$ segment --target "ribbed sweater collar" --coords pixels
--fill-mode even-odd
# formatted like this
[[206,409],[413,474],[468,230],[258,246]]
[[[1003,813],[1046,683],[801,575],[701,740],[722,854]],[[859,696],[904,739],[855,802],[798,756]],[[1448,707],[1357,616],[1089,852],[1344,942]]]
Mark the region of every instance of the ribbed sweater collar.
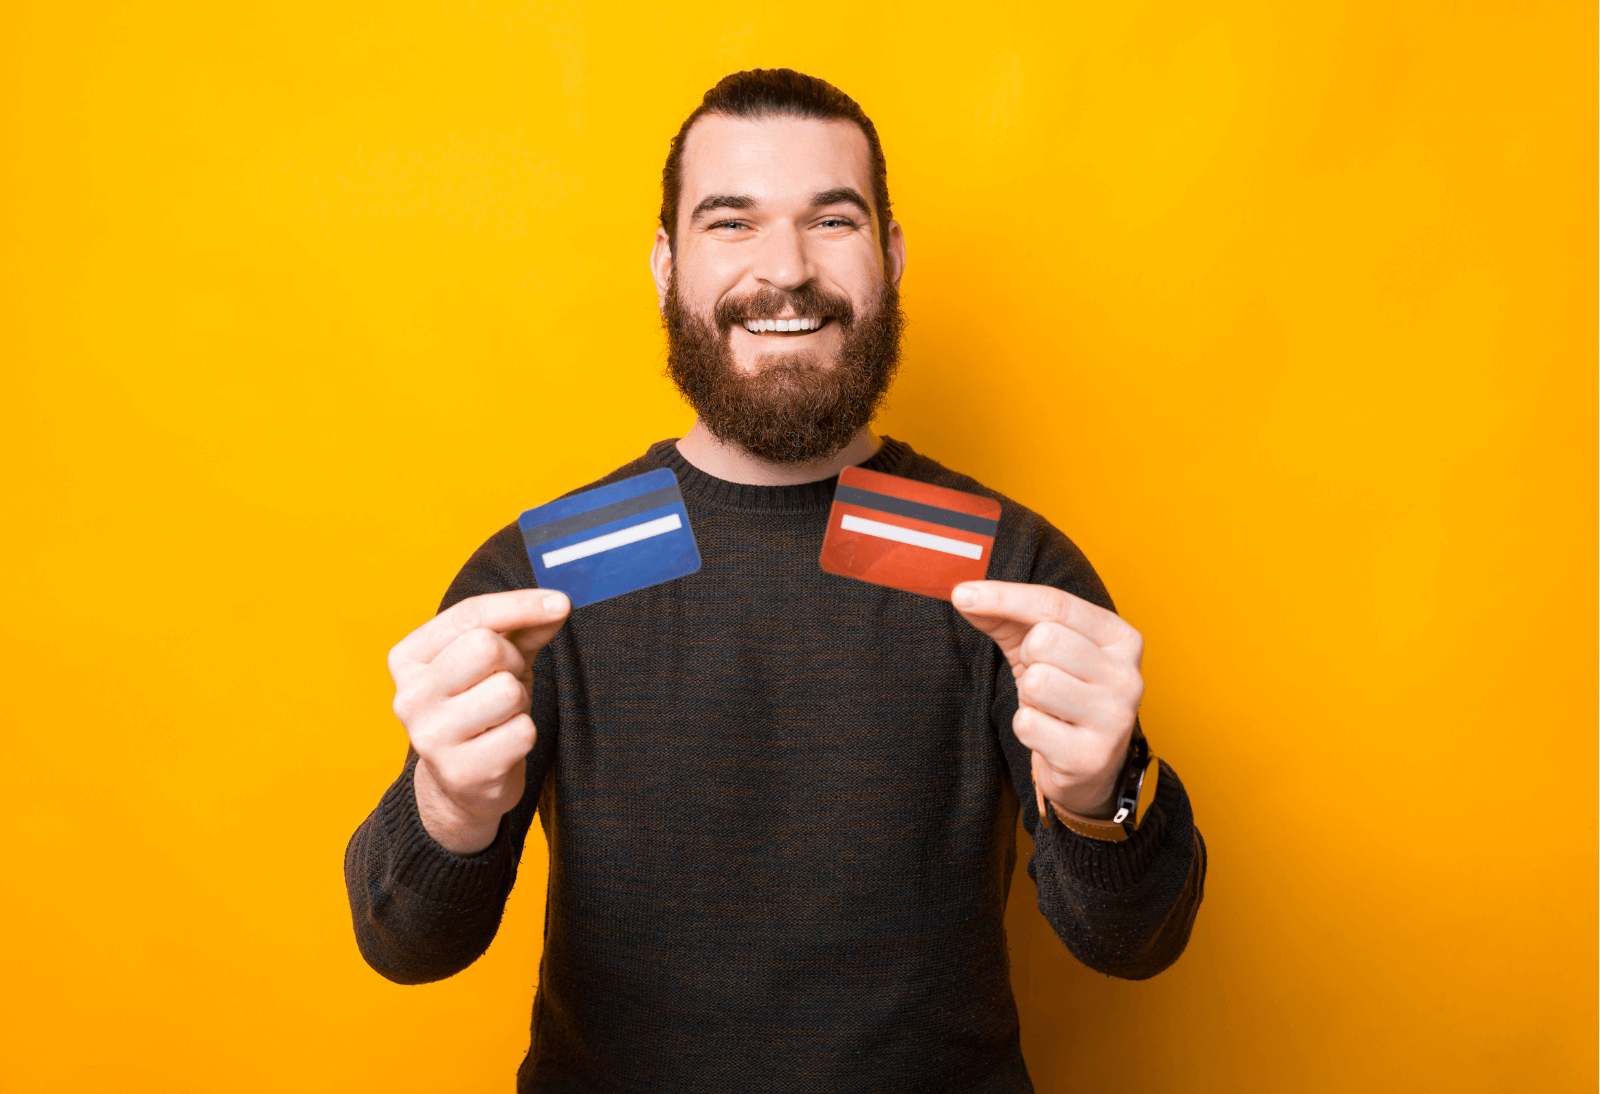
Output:
[[[770,486],[734,483],[710,475],[693,466],[679,453],[674,438],[656,442],[646,453],[650,460],[673,471],[685,496],[719,508],[753,511],[784,512],[807,512],[825,509],[831,505],[838,476],[803,484],[780,486]],[[880,448],[871,458],[859,465],[865,469],[897,475],[914,454],[909,445],[884,435]]]

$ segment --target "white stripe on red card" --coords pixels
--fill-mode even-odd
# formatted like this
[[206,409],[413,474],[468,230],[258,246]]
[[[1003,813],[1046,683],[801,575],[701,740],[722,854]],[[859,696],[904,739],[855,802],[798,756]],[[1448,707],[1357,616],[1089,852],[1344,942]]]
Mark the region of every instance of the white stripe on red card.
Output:
[[861,518],[847,513],[841,516],[841,526],[844,530],[852,531],[976,560],[982,558],[982,546],[899,526]]

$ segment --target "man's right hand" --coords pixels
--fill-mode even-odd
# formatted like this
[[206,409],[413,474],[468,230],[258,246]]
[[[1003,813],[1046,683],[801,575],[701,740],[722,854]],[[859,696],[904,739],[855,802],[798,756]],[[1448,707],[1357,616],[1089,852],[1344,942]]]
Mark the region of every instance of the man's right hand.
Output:
[[526,758],[537,736],[530,714],[531,665],[535,654],[560,630],[571,608],[565,594],[532,589],[488,594],[462,600],[412,632],[390,651],[388,665],[397,688],[393,707],[419,756],[413,782],[420,818],[431,837],[448,850],[461,855],[472,855],[493,843],[501,816],[515,806],[524,791]]

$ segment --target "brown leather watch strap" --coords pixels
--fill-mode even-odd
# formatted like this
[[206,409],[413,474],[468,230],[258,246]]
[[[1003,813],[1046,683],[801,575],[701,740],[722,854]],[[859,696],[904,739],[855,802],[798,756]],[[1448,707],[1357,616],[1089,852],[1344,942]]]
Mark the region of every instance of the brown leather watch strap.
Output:
[[1125,809],[1121,814],[1122,820],[1088,818],[1064,809],[1050,801],[1046,810],[1046,800],[1041,790],[1035,785],[1036,798],[1042,817],[1048,826],[1052,813],[1055,820],[1072,831],[1087,838],[1107,842],[1122,842],[1127,840],[1131,831],[1137,830],[1154,799],[1160,772],[1160,761],[1151,753],[1145,761],[1137,792],[1137,805],[1130,817]]
[[1084,817],[1063,809],[1051,801],[1050,809],[1058,822],[1080,835],[1100,841],[1115,842],[1125,841],[1129,836],[1123,824],[1109,819],[1100,820]]

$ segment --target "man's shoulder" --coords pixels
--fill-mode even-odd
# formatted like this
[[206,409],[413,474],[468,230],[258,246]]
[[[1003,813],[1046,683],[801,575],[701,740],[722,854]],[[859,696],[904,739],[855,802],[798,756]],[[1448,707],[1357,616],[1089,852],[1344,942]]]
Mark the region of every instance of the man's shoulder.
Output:
[[968,475],[948,467],[900,442],[893,442],[904,450],[891,473],[919,481],[994,499],[1001,504],[1001,513],[989,569],[990,579],[1049,585],[1066,590],[1114,611],[1111,599],[1094,568],[1075,542],[1040,513]]
[[[455,577],[440,604],[440,612],[463,599],[488,593],[536,587],[536,582],[518,521],[514,520],[489,537],[473,554]],[[564,498],[641,474],[661,466],[657,453],[662,446],[673,442],[663,441],[653,445],[643,454],[594,481],[567,491],[556,497]]]

